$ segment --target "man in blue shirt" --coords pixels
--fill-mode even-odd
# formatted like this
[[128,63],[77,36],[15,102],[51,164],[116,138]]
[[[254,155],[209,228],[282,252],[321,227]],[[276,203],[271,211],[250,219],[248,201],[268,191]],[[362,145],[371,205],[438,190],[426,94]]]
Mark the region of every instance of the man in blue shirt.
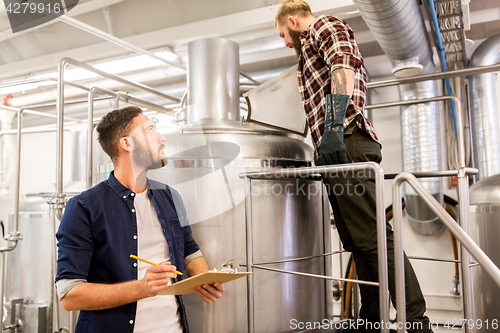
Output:
[[[191,276],[207,271],[209,267],[192,235],[186,216],[186,211],[178,192],[164,184],[147,179],[146,174],[148,170],[164,166],[166,159],[163,152],[165,139],[138,107],[128,107],[107,113],[97,125],[98,139],[102,148],[112,159],[115,168],[108,179],[69,200],[57,234],[58,244],[58,264],[56,284],[61,303],[66,310],[81,310],[75,332],[128,332],[132,333],[149,332],[189,332],[181,296],[157,295],[169,286],[172,278],[179,282],[183,278],[174,271],[184,272]],[[216,301],[225,290],[221,283],[196,287],[195,291],[207,304]],[[130,259],[131,254],[156,262],[162,262],[157,267]]]

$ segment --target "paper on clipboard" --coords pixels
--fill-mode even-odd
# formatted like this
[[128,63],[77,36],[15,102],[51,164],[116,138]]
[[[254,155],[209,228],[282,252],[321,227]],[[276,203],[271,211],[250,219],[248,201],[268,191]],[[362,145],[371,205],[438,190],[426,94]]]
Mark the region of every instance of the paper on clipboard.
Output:
[[253,274],[250,272],[240,272],[236,273],[220,272],[211,272],[209,271],[183,280],[179,282],[173,284],[168,287],[160,292],[159,295],[184,295],[194,293],[194,288],[201,285],[206,284],[213,284],[216,282],[224,283]]

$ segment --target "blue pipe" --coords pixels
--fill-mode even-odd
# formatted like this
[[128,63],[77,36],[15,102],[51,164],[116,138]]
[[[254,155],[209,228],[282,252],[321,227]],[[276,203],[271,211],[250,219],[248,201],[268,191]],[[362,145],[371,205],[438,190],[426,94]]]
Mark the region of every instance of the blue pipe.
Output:
[[[447,68],[445,56],[444,49],[440,33],[440,30],[435,9],[434,2],[433,0],[428,0],[429,7],[431,16],[433,23],[437,39],[438,46],[438,52],[442,66],[444,72],[447,72]],[[457,138],[456,115],[454,106],[453,101],[450,100],[450,105],[454,126],[455,134]],[[448,77],[447,79],[446,77],[445,82],[447,93],[450,97],[452,95],[451,88]]]

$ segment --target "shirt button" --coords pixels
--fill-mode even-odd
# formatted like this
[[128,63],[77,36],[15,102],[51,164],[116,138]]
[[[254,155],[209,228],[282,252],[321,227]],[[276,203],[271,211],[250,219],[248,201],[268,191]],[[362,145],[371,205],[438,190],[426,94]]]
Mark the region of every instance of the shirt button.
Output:
[[133,209],[130,211],[134,213],[135,211],[135,209]]
[[135,321],[131,320],[130,319],[129,324],[133,324],[134,322]]
[[129,195],[134,196],[136,194],[133,192]]
[[137,267],[137,263],[133,263],[133,267]]
[[137,235],[134,235],[133,238],[135,241],[137,239]]
[[125,199],[128,197],[125,195],[122,197]]

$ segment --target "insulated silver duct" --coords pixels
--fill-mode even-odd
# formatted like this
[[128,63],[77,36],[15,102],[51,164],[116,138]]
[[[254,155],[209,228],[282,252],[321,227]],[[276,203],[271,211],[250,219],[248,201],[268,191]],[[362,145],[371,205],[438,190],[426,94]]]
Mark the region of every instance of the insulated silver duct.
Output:
[[[432,52],[417,0],[353,0],[366,23],[395,68],[399,69],[398,76],[415,74],[418,64],[422,65],[424,74],[434,72],[434,64],[432,58]],[[439,111],[437,103],[430,103],[401,108],[403,171],[411,172],[437,171],[442,169],[441,162]],[[406,187],[407,211],[411,225],[415,231],[425,235],[431,235],[441,230],[443,226],[434,213],[430,212],[425,204],[410,187]],[[399,90],[401,100],[417,99],[437,96],[437,84],[433,81],[414,84],[400,85]],[[426,179],[424,183],[426,188],[442,203],[443,197],[441,179]]]
[[[471,121],[473,128],[473,150],[475,161],[475,165],[479,172],[476,179],[478,180],[500,173],[500,140],[498,114],[499,110],[495,90],[495,78],[498,73],[488,73],[472,76],[470,80],[471,84],[471,102],[472,108],[471,117]],[[469,67],[485,66],[500,63],[500,34],[497,34],[484,41],[475,51],[471,57]]]

